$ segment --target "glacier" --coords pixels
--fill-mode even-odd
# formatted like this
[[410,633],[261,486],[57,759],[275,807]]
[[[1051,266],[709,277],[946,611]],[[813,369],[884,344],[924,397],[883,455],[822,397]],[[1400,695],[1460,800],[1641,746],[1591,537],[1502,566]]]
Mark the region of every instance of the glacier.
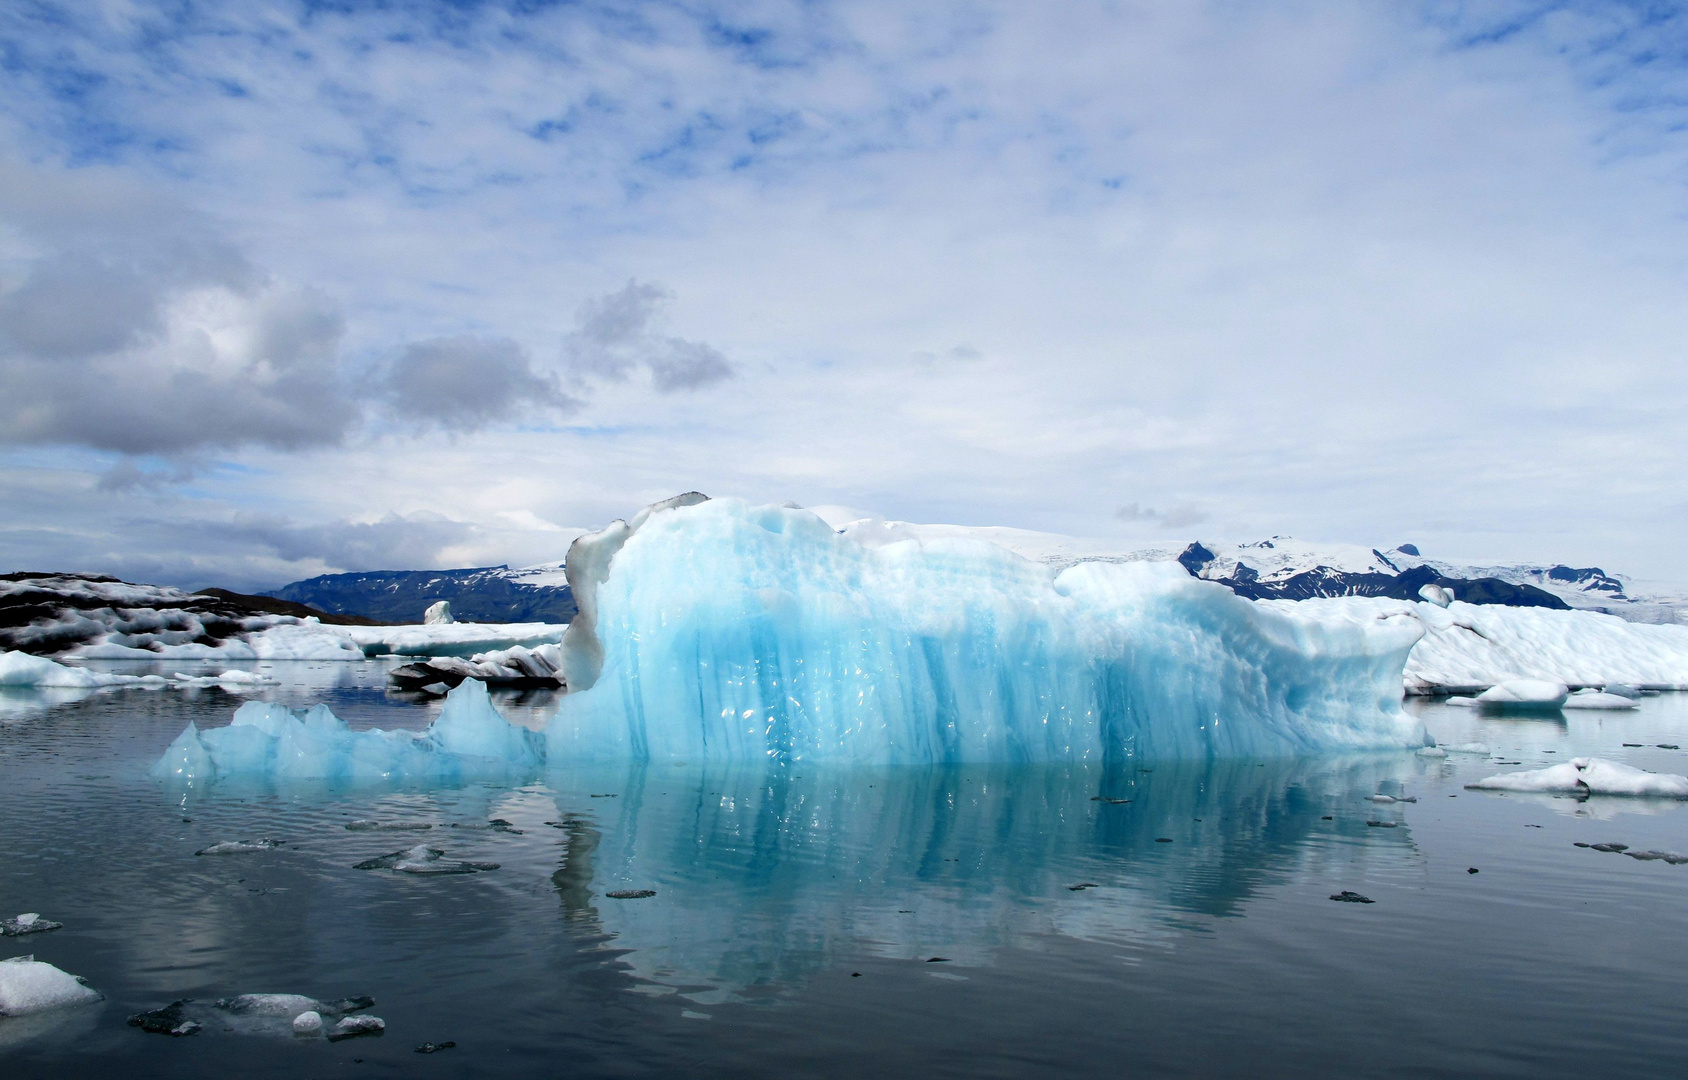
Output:
[[836,763],[1033,762],[1280,756],[1340,749],[1417,747],[1427,743],[1421,723],[1401,710],[1401,670],[1424,625],[1411,617],[1313,619],[1255,604],[1168,563],[1081,563],[1059,571],[978,539],[950,537],[861,542],[802,509],[688,495],[575,541],[566,568],[580,613],[562,638],[562,667],[569,689],[547,731],[551,761],[810,761]]

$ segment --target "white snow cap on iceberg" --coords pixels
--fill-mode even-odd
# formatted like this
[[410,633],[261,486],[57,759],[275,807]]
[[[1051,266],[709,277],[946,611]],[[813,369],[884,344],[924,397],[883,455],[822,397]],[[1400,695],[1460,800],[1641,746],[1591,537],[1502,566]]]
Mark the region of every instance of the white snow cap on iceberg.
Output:
[[1528,792],[1560,792],[1636,796],[1655,796],[1688,799],[1688,777],[1671,774],[1657,774],[1597,758],[1577,758],[1565,763],[1538,770],[1492,776],[1467,785],[1470,789]]
[[17,1017],[61,1007],[85,1004],[101,1000],[103,995],[85,985],[77,978],[50,964],[34,960],[33,956],[25,955],[0,961],[0,1017]]

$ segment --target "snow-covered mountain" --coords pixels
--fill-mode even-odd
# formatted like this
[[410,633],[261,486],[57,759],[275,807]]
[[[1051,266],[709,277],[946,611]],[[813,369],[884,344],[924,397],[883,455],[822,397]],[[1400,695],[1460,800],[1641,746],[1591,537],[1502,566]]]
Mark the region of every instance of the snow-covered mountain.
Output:
[[391,570],[324,575],[292,583],[266,594],[337,614],[362,616],[380,623],[394,625],[420,622],[424,611],[436,601],[448,601],[457,620],[496,623],[569,622],[577,611],[560,562],[515,569],[503,566],[440,570]]

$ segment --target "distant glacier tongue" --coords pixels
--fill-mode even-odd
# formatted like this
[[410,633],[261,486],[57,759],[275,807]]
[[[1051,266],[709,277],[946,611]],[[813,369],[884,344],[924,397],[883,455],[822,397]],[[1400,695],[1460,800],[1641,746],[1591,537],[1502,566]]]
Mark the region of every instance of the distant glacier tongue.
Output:
[[1061,572],[975,540],[907,541],[871,548],[838,533],[808,511],[719,500],[658,510],[601,534],[612,557],[576,597],[591,618],[564,640],[596,682],[567,696],[548,731],[550,762],[611,759],[713,761],[768,759],[889,764],[974,761],[1047,761],[1276,756],[1341,749],[1423,746],[1423,726],[1400,710],[1404,661],[1423,630],[1415,618],[1308,618],[1249,603],[1221,586],[1191,578],[1177,564],[1081,564]]

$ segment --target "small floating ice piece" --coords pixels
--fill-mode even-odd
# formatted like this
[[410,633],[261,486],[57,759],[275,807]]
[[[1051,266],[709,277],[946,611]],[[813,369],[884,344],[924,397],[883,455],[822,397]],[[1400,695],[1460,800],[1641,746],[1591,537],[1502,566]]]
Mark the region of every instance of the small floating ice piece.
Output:
[[264,838],[254,841],[237,840],[220,842],[195,852],[196,856],[237,854],[277,849],[287,841]]
[[1467,754],[1487,756],[1492,752],[1489,744],[1478,742],[1449,745],[1444,747],[1449,754]]
[[355,869],[385,869],[417,875],[436,875],[465,874],[498,869],[498,863],[461,861],[445,861],[443,850],[419,845],[409,849],[390,853],[367,860],[354,865]]
[[331,1041],[338,1041],[349,1038],[366,1035],[377,1035],[383,1032],[385,1027],[384,1020],[378,1017],[365,1015],[343,1017],[329,1032],[327,1038]]
[[1481,703],[1475,697],[1455,695],[1444,700],[1443,704],[1459,707],[1480,707]]
[[1564,706],[1569,694],[1568,688],[1562,683],[1533,679],[1516,679],[1502,682],[1477,695],[1476,702],[1486,709],[1506,711],[1527,710],[1553,710]]
[[42,918],[39,913],[21,913],[20,915],[0,923],[0,934],[7,936],[21,936],[54,930],[62,928],[62,923]]
[[648,898],[656,895],[655,890],[645,889],[631,889],[627,890],[610,890],[605,893],[606,897],[614,899],[633,899]]
[[138,1027],[147,1032],[180,1037],[194,1034],[203,1028],[201,1024],[187,1017],[185,1008],[192,999],[179,999],[163,1007],[129,1016],[126,1021],[129,1026]]
[[1630,710],[1638,708],[1638,701],[1628,697],[1586,689],[1569,696],[1562,707],[1569,709],[1612,710]]
[[1634,700],[1639,700],[1645,692],[1634,686],[1618,683],[1613,683],[1604,687],[1604,693],[1611,695],[1624,697]]
[[323,1018],[320,1013],[314,1010],[308,1010],[294,1017],[291,1023],[292,1032],[297,1035],[315,1036],[321,1033],[324,1026]]
[[36,961],[31,954],[0,961],[0,1017],[15,1017],[102,1000],[103,995],[84,985],[80,979],[48,963]]
[[1653,773],[1597,758],[1574,758],[1570,762],[1538,770],[1492,776],[1465,786],[1473,789],[1530,792],[1564,792],[1613,795],[1666,797],[1688,799],[1688,776]]
[[1329,898],[1334,901],[1365,904],[1371,904],[1375,902],[1370,898],[1350,890],[1344,890],[1336,894],[1331,894]]
[[1645,851],[1627,851],[1623,853],[1632,858],[1643,861],[1664,861],[1672,865],[1680,865],[1688,862],[1688,855],[1672,852],[1653,850]]
[[1439,747],[1423,747],[1416,751],[1416,755],[1425,758],[1446,758],[1448,755],[1448,751]]

